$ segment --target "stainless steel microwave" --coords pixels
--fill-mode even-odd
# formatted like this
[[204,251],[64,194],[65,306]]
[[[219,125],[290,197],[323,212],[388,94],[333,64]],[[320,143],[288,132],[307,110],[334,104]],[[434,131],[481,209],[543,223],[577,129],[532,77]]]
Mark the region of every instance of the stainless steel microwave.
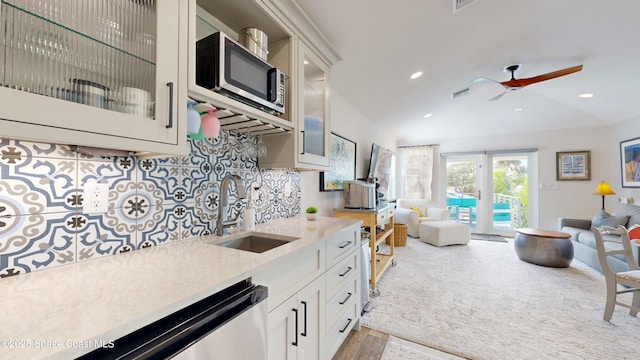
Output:
[[222,32],[217,32],[196,42],[196,84],[237,100],[266,112],[276,115],[285,114],[285,85],[286,75],[254,54]]

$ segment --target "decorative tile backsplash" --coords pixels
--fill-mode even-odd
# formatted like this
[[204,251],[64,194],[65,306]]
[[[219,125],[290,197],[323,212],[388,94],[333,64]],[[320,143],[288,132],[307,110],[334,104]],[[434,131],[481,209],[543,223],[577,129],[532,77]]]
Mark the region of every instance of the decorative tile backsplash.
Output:
[[[256,209],[256,222],[261,223],[273,219],[298,215],[300,211],[300,174],[293,170],[259,170],[256,152],[256,138],[223,131],[218,140],[189,140],[191,151],[188,156],[156,159],[139,159],[132,157],[102,157],[82,155],[72,151],[71,146],[0,139],[0,278],[157,245],[213,233],[217,217],[220,183],[226,174],[236,174],[241,177]],[[84,186],[92,181],[109,185],[109,211],[104,214],[85,214],[83,210]],[[225,218],[238,216],[247,203],[247,199],[237,199],[232,188]]]

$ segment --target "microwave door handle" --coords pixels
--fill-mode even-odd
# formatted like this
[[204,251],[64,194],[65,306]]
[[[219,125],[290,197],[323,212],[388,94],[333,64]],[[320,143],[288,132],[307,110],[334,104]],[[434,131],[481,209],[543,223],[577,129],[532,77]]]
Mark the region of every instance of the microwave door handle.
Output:
[[277,82],[277,70],[276,68],[272,68],[267,71],[267,87],[268,85],[267,94],[267,100],[272,103],[276,101],[277,97],[277,89],[278,91]]

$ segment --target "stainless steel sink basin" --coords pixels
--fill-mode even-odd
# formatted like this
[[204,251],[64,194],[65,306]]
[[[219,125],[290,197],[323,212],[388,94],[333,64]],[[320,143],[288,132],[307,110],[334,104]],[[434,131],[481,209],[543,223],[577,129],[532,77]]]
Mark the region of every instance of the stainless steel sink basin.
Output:
[[298,239],[295,237],[262,233],[251,233],[241,237],[223,242],[216,245],[257,253],[261,253],[272,249]]

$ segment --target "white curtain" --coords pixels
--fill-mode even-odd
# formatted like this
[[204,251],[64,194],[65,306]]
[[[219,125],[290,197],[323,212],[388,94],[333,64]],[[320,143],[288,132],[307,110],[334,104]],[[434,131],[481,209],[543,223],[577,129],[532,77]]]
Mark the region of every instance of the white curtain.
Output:
[[430,203],[432,193],[431,188],[433,172],[433,145],[425,145],[423,146],[400,147],[398,150],[399,166],[401,175],[399,181],[401,182],[400,187],[402,194],[401,198],[420,199],[427,199]]

